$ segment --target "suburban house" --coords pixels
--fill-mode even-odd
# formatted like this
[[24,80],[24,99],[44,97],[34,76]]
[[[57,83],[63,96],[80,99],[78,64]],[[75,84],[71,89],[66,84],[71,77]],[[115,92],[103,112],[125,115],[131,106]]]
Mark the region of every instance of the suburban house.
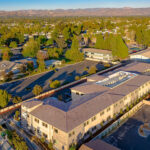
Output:
[[22,71],[20,71],[23,66],[23,65],[24,64],[15,62],[7,61],[1,61],[0,64],[0,79],[1,81],[5,80],[5,76],[9,74],[10,72],[12,74],[12,78],[14,79],[17,78],[18,74]]
[[107,125],[114,117],[119,115],[121,111],[125,110],[150,91],[150,64],[145,63],[141,62],[134,62],[132,63],[109,72],[99,75],[94,75],[90,78],[84,83],[75,86],[71,88],[71,92],[73,96],[72,101],[66,102],[60,101],[55,98],[50,97],[46,98],[42,101],[34,99],[23,103],[21,107],[22,124],[25,128],[30,129],[33,133],[39,137],[44,137],[48,141],[52,141],[55,149],[58,150],[68,150],[74,144],[81,143],[88,138],[93,134],[100,130],[103,126]]
[[82,51],[84,54],[86,59],[91,60],[105,62],[112,62],[113,60],[112,52],[109,50],[104,50],[92,48],[83,48]]
[[136,53],[131,54],[130,57],[131,60],[140,61],[144,62],[148,62],[149,64],[150,60],[150,48],[147,49]]
[[53,66],[58,66],[62,64],[62,61],[58,60],[50,59],[52,60],[46,60],[45,63],[46,67]]

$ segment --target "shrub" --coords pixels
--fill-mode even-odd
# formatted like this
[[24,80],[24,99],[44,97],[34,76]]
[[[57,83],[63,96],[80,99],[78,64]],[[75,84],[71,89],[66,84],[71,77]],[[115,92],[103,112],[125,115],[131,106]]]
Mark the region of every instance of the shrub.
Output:
[[54,150],[53,145],[54,144],[50,141],[48,145],[48,147],[50,150]]
[[120,112],[121,116],[123,114],[123,110],[121,108]]
[[76,80],[80,80],[80,76],[75,76],[75,80],[78,81]]
[[112,66],[108,63],[105,63],[104,66],[106,68],[108,68]]
[[52,88],[56,88],[60,87],[61,84],[60,81],[56,80],[54,82],[53,80],[50,84],[51,89]]
[[41,137],[41,142],[44,143],[45,142],[45,138],[43,137]]
[[129,107],[127,105],[126,109],[127,113],[129,111]]
[[13,103],[16,104],[22,102],[22,101],[21,97],[15,96],[13,99]]
[[89,74],[95,74],[97,70],[98,69],[94,66],[90,67],[90,69],[88,71]]
[[40,94],[43,90],[41,86],[37,85],[35,85],[32,91],[32,93],[36,96]]

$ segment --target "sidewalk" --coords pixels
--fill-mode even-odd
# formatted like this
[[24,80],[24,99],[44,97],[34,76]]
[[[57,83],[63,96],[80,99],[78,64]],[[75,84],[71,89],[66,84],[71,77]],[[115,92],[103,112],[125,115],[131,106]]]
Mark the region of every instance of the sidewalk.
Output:
[[8,140],[3,139],[0,134],[0,150],[14,150],[9,144],[7,141]]
[[[29,137],[26,133],[19,129],[21,128],[17,127],[14,121],[10,120],[10,123],[6,122],[8,123],[6,123],[9,128],[16,131],[18,135],[21,135],[19,136],[23,137],[27,144],[30,150],[41,150],[38,145],[33,142],[32,143]],[[10,125],[11,123],[11,127]]]

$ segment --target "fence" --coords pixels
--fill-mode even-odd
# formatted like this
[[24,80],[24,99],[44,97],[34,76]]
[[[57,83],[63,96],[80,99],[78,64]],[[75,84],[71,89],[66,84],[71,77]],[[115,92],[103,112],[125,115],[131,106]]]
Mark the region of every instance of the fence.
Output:
[[135,114],[142,106],[143,105],[143,101],[142,101],[135,106],[129,111],[122,116],[107,128],[104,130],[98,135],[94,138],[91,140],[100,139],[104,137],[113,131],[128,118]]

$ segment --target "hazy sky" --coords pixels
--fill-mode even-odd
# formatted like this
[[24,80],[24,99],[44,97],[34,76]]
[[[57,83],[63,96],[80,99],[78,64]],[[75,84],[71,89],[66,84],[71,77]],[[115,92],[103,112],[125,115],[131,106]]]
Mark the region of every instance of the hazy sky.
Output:
[[14,10],[31,9],[58,9],[83,8],[90,8],[113,7],[150,7],[150,0],[0,0],[0,10]]

